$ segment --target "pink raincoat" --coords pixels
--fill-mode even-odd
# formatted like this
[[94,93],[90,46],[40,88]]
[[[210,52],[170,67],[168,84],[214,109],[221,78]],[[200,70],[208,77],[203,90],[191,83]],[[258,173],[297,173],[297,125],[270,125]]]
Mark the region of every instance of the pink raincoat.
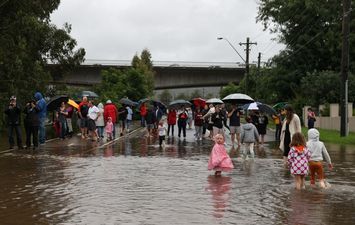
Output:
[[224,144],[218,144],[216,143],[213,148],[210,154],[210,157],[208,163],[208,170],[222,171],[225,172],[231,171],[234,167],[231,159],[227,153],[226,148],[225,150]]

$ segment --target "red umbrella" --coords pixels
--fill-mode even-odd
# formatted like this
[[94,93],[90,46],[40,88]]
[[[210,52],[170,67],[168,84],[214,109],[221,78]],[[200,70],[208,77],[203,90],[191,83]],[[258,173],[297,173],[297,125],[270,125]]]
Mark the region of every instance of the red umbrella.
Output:
[[203,108],[206,104],[206,100],[201,98],[195,98],[190,101],[197,107]]

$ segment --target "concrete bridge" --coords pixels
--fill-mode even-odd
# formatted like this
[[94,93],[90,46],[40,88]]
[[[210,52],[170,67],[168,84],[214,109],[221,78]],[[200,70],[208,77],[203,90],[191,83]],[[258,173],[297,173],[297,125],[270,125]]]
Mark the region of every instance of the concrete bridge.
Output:
[[[245,72],[245,68],[234,63],[218,63],[172,62],[154,62],[154,70],[156,71],[155,80],[155,90],[203,87],[221,87],[226,85],[230,82],[239,83],[244,76]],[[124,69],[129,68],[129,63],[123,64],[113,63],[109,64],[107,63],[103,64],[84,64],[79,66],[70,73],[65,75],[61,78],[55,78],[54,83],[63,83],[74,86],[93,86],[101,82],[101,70],[111,68]],[[57,65],[52,65],[49,67],[54,67]]]

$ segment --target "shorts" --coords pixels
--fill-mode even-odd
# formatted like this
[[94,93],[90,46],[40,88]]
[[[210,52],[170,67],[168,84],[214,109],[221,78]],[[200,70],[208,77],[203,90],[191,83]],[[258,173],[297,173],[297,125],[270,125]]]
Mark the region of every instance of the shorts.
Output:
[[239,134],[241,133],[241,127],[239,126],[230,126],[230,133],[232,134],[236,134],[234,133]]
[[87,128],[88,126],[88,118],[81,118],[80,121],[80,128]]
[[319,180],[323,180],[324,178],[323,166],[321,161],[310,161],[309,164],[310,176],[310,180],[311,184],[315,184],[316,177],[316,173]]
[[89,119],[87,123],[88,127],[87,125],[89,131],[95,131],[96,129],[96,125],[94,120],[90,119]]

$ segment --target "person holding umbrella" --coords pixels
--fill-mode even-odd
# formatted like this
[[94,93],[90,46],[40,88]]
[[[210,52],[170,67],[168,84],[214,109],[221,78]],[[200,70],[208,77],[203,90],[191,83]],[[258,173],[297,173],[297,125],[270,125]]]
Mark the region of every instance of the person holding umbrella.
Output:
[[65,102],[62,102],[56,113],[56,117],[58,122],[59,122],[60,128],[60,137],[63,141],[65,138],[65,137],[67,129],[67,123],[66,118],[68,115],[68,113],[66,107]]
[[174,127],[176,123],[176,110],[172,108],[168,110],[167,120],[168,126],[168,130],[167,134],[169,137],[170,130],[171,128],[171,135],[174,136]]
[[83,101],[79,103],[78,114],[78,115],[80,119],[80,123],[81,135],[82,139],[86,138],[87,137],[88,125],[88,119],[87,117],[89,108],[88,104],[88,100],[86,96],[83,96],[82,100]]
[[15,130],[17,141],[18,149],[23,149],[22,142],[22,137],[20,123],[21,110],[19,106],[17,104],[16,98],[15,96],[11,96],[9,105],[8,106],[5,110],[4,112],[7,116],[8,132],[8,137],[10,148],[11,149],[13,149],[15,143],[14,142],[13,130]]
[[234,146],[235,139],[236,139],[238,143],[238,148],[240,145],[240,135],[241,131],[240,118],[240,112],[238,109],[236,104],[232,104],[232,109],[228,114],[229,121],[232,146]]
[[25,108],[24,111],[25,117],[24,122],[26,134],[26,149],[29,149],[31,146],[31,137],[32,135],[33,150],[35,150],[38,146],[38,132],[39,120],[37,112],[39,110],[36,106],[36,101],[32,100],[27,103]]
[[186,138],[186,130],[188,115],[186,109],[182,107],[178,115],[178,136],[180,139],[181,135],[181,131],[183,131],[183,137]]

